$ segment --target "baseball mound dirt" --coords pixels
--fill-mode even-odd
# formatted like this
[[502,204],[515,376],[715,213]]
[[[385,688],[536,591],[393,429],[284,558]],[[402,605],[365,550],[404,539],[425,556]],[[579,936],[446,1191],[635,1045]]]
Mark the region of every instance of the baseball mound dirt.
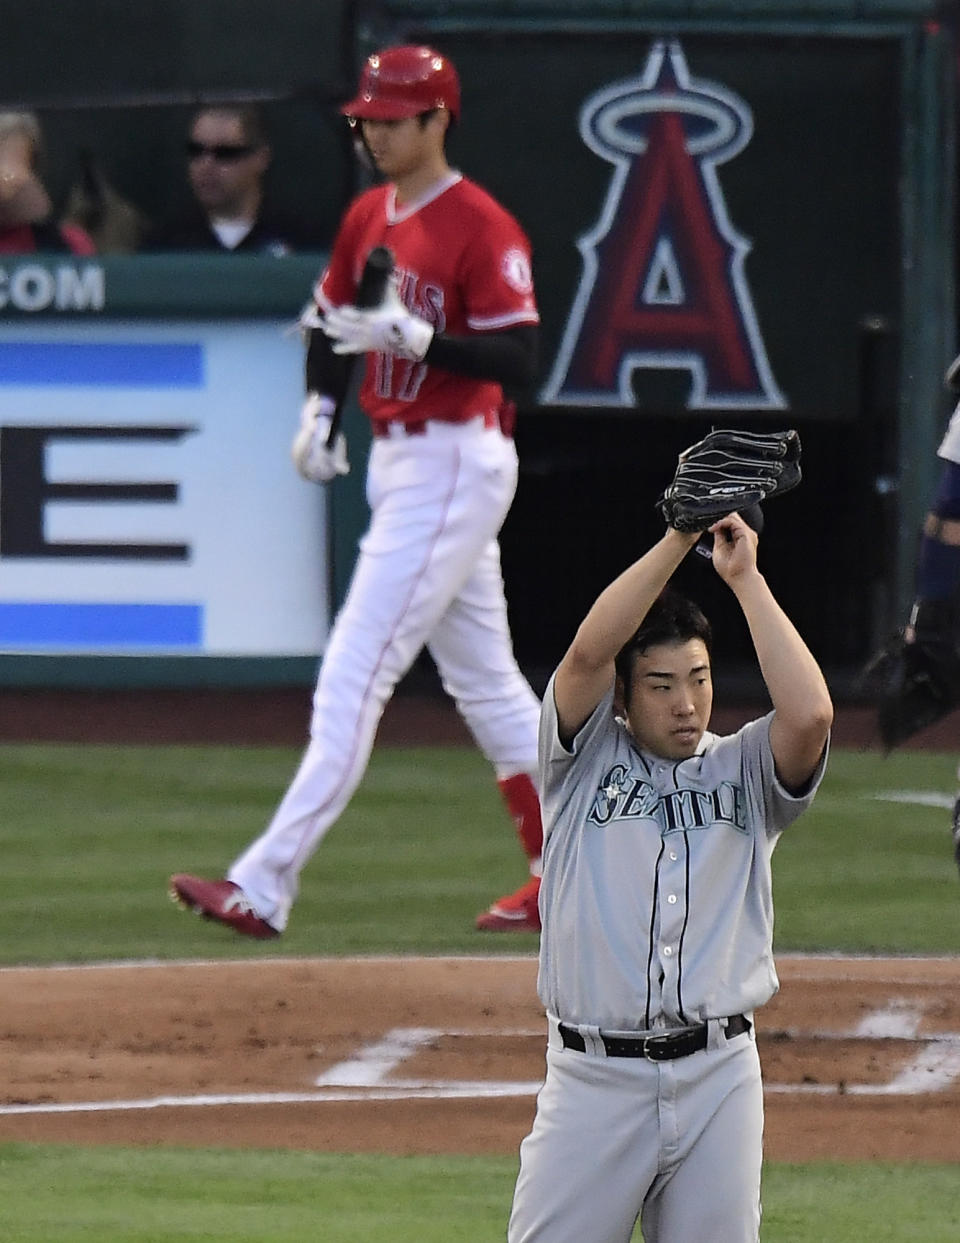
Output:
[[[544,1059],[544,1021],[535,992],[534,959],[412,959],[301,960],[0,970],[1,1051],[6,1072],[0,1114],[0,1139],[50,1142],[243,1146],[399,1153],[514,1153],[531,1122]],[[758,1042],[765,1073],[768,1158],[791,1161],[815,1158],[960,1161],[960,961],[940,959],[787,959],[780,960],[781,992],[758,1016]]]

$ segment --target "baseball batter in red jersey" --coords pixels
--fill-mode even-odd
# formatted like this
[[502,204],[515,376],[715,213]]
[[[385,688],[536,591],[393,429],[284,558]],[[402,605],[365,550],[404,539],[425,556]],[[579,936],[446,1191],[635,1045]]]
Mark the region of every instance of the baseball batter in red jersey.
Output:
[[[314,696],[310,740],[297,774],[267,828],[217,881],[180,874],[171,878],[171,891],[182,904],[251,936],[274,937],[286,927],[302,868],[345,807],[364,774],[384,705],[423,647],[427,647],[450,694],[494,772],[528,858],[531,876],[517,892],[497,901],[475,921],[481,930],[540,930],[538,902],[542,831],[537,784],[537,735],[540,704],[514,659],[507,618],[497,537],[517,489],[517,458],[505,388],[528,385],[535,378],[538,327],[529,242],[517,222],[489,194],[448,165],[445,147],[447,128],[459,119],[461,89],[452,63],[430,47],[402,46],[385,49],[366,60],[356,97],[342,109],[384,181],[360,195],[347,210],[308,316],[307,393],[292,454],[302,476],[320,483],[349,471],[346,441],[330,420],[347,387],[352,357],[367,356],[359,402],[373,424],[366,493],[372,511],[347,595],[332,629]],[[368,311],[353,306],[367,257],[381,245],[394,254],[394,275],[382,304]]]

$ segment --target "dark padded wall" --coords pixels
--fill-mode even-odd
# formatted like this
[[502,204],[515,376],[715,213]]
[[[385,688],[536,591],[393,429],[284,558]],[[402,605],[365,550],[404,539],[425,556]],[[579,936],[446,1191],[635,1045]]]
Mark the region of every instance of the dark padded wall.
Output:
[[[634,371],[634,407],[527,404],[520,422],[521,485],[502,540],[518,658],[528,667],[557,660],[596,592],[663,529],[652,502],[672,474],[678,452],[714,426],[798,426],[804,447],[805,487],[769,508],[763,566],[783,602],[828,666],[856,668],[885,626],[884,578],[890,567],[885,513],[874,487],[896,418],[896,335],[870,333],[867,325],[897,325],[900,309],[900,49],[893,39],[850,40],[772,35],[688,34],[682,40],[691,75],[735,92],[753,109],[754,134],[745,149],[716,169],[732,227],[750,241],[744,269],[773,374],[787,401],[786,409],[690,409],[691,376],[684,368]],[[576,242],[596,226],[613,168],[585,146],[578,129],[579,108],[592,93],[640,74],[654,37],[639,29],[617,35],[560,32],[488,32],[483,39],[447,30],[435,40],[457,62],[463,80],[464,122],[453,147],[457,159],[520,217],[532,240],[542,324],[542,382],[552,366],[585,264]],[[721,592],[715,610],[720,650],[745,663],[750,660],[749,636]],[[697,559],[683,570],[692,590],[713,600],[716,579]]]
[[328,242],[353,183],[354,168],[344,129],[330,101],[347,90],[353,79],[351,6],[339,0],[87,0],[5,0],[3,16],[3,81],[0,87],[0,108],[28,106],[38,111],[46,136],[45,176],[53,196],[61,203],[77,169],[77,155],[84,147],[95,154],[118,190],[150,215],[178,208],[188,203],[182,145],[193,98],[253,93],[276,97],[264,103],[275,152],[271,189],[284,206],[314,217],[320,243]]

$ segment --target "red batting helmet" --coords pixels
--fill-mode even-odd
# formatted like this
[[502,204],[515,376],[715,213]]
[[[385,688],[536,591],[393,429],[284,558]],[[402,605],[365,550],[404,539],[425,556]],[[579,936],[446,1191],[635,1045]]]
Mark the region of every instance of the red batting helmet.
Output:
[[356,96],[340,109],[350,119],[395,120],[410,118],[439,107],[445,107],[454,119],[459,119],[460,103],[460,88],[457,72],[449,60],[431,48],[423,46],[398,46],[384,49],[369,56],[364,64]]

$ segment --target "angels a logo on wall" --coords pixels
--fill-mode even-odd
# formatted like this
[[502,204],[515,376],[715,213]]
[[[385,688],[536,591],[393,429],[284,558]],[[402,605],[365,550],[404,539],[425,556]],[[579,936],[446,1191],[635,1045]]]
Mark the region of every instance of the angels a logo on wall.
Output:
[[597,225],[577,242],[583,261],[582,276],[550,378],[540,396],[545,403],[633,407],[632,375],[643,369],[686,369],[691,377],[687,408],[784,408],[787,404],[772,375],[743,268],[750,244],[730,223],[716,169],[744,149],[753,135],[753,115],[744,100],[719,84],[691,79],[680,43],[655,42],[640,77],[607,87],[588,98],[580,111],[580,133],[587,146],[615,167]]

